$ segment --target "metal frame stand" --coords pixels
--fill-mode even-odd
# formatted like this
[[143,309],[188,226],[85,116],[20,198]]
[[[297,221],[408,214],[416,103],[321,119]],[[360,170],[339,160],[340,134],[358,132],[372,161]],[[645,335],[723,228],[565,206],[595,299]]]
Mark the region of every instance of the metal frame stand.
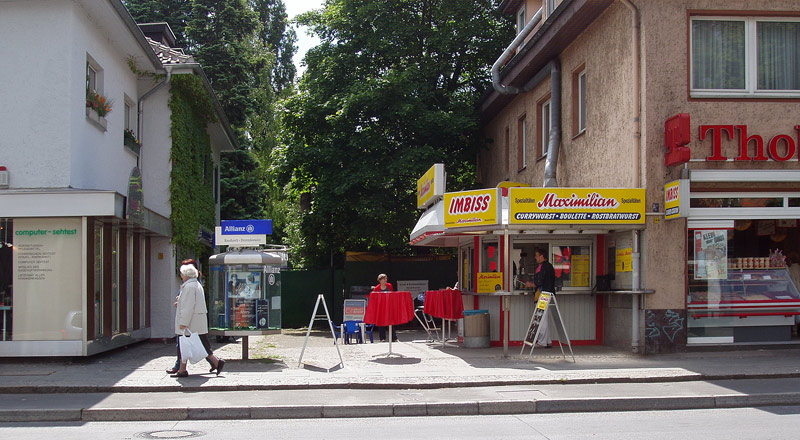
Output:
[[[326,320],[328,323],[340,360],[340,365],[344,368],[344,364],[335,333],[323,294],[319,294],[316,301],[310,322],[309,323],[307,332],[302,350],[298,362],[298,367],[300,367],[310,334],[311,329],[314,321],[322,320]],[[317,315],[317,312],[320,301],[321,301],[325,311],[325,315]]]
[[[568,346],[574,363],[576,362],[569,337],[566,330],[565,325],[558,306],[555,293],[554,292],[550,294],[550,298],[542,316],[542,320],[547,319],[547,313],[550,307],[550,302],[555,307],[557,319],[556,318],[555,329],[558,334],[559,345],[562,355],[566,360],[566,355],[563,347],[565,342],[561,340],[562,334],[565,339]],[[530,345],[531,347],[529,354],[529,358],[532,358],[532,353],[536,345],[541,328],[541,324],[537,329],[533,339],[533,343],[524,340],[520,354],[522,356],[526,345]],[[529,325],[527,334],[534,323],[536,312],[534,308],[534,312]]]

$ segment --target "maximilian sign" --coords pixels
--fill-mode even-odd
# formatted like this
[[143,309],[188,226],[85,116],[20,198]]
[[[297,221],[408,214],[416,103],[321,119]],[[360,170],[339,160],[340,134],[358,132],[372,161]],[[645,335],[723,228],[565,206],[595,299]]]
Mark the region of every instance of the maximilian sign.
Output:
[[571,188],[509,188],[510,224],[643,224],[645,220],[645,189]]
[[477,226],[486,225],[494,225],[499,223],[501,218],[500,207],[500,189],[496,188],[450,193],[444,193],[445,223],[445,228],[452,228]]

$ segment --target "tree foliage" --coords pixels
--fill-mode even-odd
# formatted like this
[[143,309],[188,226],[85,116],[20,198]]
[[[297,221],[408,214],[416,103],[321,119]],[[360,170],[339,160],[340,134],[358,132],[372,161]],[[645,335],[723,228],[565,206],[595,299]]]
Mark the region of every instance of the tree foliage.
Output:
[[474,183],[474,159],[481,141],[476,103],[489,78],[488,68],[513,35],[512,25],[498,14],[492,0],[457,1],[437,0],[390,0],[386,1],[328,0],[324,8],[301,16],[300,21],[320,37],[322,43],[305,55],[307,69],[300,82],[298,92],[284,101],[282,115],[286,146],[275,150],[276,174],[301,206],[294,225],[289,228],[300,250],[300,264],[317,265],[327,262],[331,251],[358,250],[408,251],[408,234],[418,218],[415,199],[416,181],[434,162],[445,162],[451,191]]

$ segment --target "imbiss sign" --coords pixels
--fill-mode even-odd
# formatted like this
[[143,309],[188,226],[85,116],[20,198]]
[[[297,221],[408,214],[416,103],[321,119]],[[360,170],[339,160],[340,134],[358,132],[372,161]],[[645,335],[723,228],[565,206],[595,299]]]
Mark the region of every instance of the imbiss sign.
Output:
[[[795,132],[791,134],[779,133],[772,136],[768,141],[759,134],[749,134],[747,125],[719,124],[721,125],[700,125],[698,137],[700,141],[707,141],[710,145],[710,154],[705,157],[705,162],[726,161],[730,158],[722,153],[723,142],[735,141],[738,148],[733,161],[774,161],[783,162],[791,160],[798,160],[798,145],[800,145],[800,124],[793,127]],[[670,166],[690,162],[690,150],[688,146],[691,142],[690,114],[682,113],[669,118],[665,123],[665,165]]]

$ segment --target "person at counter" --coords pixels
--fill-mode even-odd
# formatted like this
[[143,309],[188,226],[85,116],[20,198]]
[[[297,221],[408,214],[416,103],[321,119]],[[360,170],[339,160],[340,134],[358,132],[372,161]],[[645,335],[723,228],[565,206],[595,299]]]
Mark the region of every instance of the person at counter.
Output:
[[[379,284],[373,288],[372,292],[387,292],[394,291],[392,284],[388,282],[388,276],[382,273],[378,275]],[[378,328],[379,332],[379,337],[381,341],[386,341],[386,331],[387,327],[383,326]],[[392,332],[392,342],[398,342],[396,332]]]
[[[537,248],[534,253],[534,258],[538,264],[534,272],[533,283],[539,292],[544,292],[555,293],[555,271],[553,266],[548,260],[545,249]],[[543,316],[540,326],[539,336],[535,346],[538,348],[551,348],[551,340],[549,329],[549,310],[548,308],[547,315]],[[538,294],[534,297],[538,299]]]

